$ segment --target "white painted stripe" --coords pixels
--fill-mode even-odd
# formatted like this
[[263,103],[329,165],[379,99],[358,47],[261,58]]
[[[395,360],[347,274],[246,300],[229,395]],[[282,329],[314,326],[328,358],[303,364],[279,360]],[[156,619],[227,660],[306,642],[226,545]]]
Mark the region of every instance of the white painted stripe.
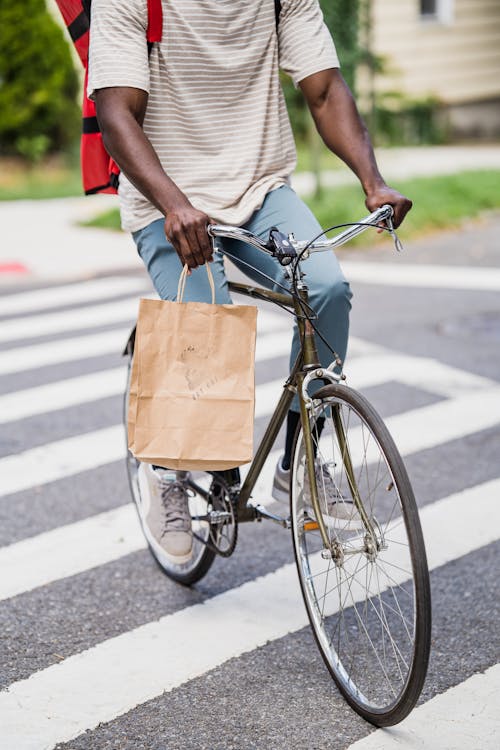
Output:
[[[114,330],[109,332],[59,340],[31,346],[15,348],[0,352],[0,375],[9,374],[93,357],[116,353],[121,354],[132,327],[131,323],[128,328]],[[260,325],[260,331],[257,337],[256,350],[256,360],[262,360],[289,355],[291,335],[286,331],[266,335],[264,326]],[[278,321],[273,321],[273,327],[279,329]]]
[[[451,398],[461,396],[467,388],[482,389],[491,389],[498,385],[496,381],[441,363],[436,360],[388,353],[362,356],[350,360],[346,369],[348,374],[347,385],[357,389],[363,389],[393,381],[420,388],[432,393]],[[256,418],[270,415],[275,407],[282,391],[285,380],[283,378],[257,386],[257,393],[255,414]]]
[[[65,552],[66,546],[62,541],[60,555],[50,536],[59,530],[4,548],[0,553],[0,568],[19,572],[19,579],[13,573],[9,580],[0,581],[0,599],[56,579],[50,577],[53,573],[58,578],[84,571],[95,564],[103,564],[116,558],[116,547],[112,544],[94,545],[89,565],[85,564],[85,550],[88,545],[88,539],[100,534],[101,525],[107,526],[107,513],[68,526],[61,532],[63,541],[66,534],[71,537],[72,543],[68,548],[72,551],[68,559]],[[403,456],[485,428],[484,414],[493,413],[497,422],[499,412],[495,408],[500,392],[498,388],[491,393],[484,392],[487,402],[482,412],[478,414],[470,398],[479,403],[481,394],[438,404],[391,418],[387,423]],[[270,454],[254,490],[254,500],[266,504],[270,501],[270,492],[276,463],[281,451],[277,449]],[[93,433],[79,437],[81,441],[76,447],[81,461],[94,445],[105,445],[110,436],[101,437],[101,432],[97,432],[97,442]],[[29,463],[24,464],[18,456],[17,469],[10,476],[10,486],[19,487],[23,477],[30,474],[29,468],[36,465],[36,458],[30,451]],[[122,528],[125,541],[130,538],[130,519],[128,505],[121,511],[116,511],[117,528]],[[37,560],[46,559],[51,572],[46,579],[43,564],[40,570],[41,579],[28,561],[33,558],[30,548],[32,542],[37,553],[32,552]],[[113,460],[124,455],[122,427],[117,426],[111,437],[118,445]],[[51,454],[53,476],[67,469],[58,463],[58,443]],[[4,458],[0,463],[0,474],[9,482],[9,475],[2,471]],[[24,554],[28,557],[24,566],[19,563]],[[123,555],[133,550],[124,544]],[[101,452],[95,459],[105,463]],[[23,545],[21,553],[16,552],[18,544]],[[247,466],[242,468],[243,475],[249,470]],[[43,481],[37,477],[37,481],[29,480],[32,484]],[[93,461],[87,458],[86,467]],[[8,560],[13,555],[12,565]],[[437,534],[441,527],[436,526]]]
[[127,321],[131,324],[137,314],[138,308],[138,297],[132,297],[118,302],[108,303],[70,310],[66,312],[49,313],[42,315],[35,315],[3,322],[0,328],[0,341],[5,342],[61,333],[74,330],[82,330]]
[[[391,381],[397,381],[448,397],[457,397],[467,388],[481,389],[494,387],[495,381],[441,363],[432,359],[387,353],[352,358],[347,369],[349,385],[361,389]],[[41,414],[122,393],[125,382],[122,367],[59,381],[34,388],[9,393],[0,397],[0,424],[35,415]],[[257,339],[256,361],[287,355],[290,347],[290,336],[284,333],[261,336]],[[261,417],[271,414],[285,382],[285,371],[282,378],[259,386],[257,390],[260,395],[257,399],[255,417]]]
[[[53,481],[118,460],[124,456],[124,437],[122,424],[88,433],[55,442],[0,459],[0,474],[2,481],[0,488],[0,496],[28,489],[34,486]],[[435,446],[496,425],[500,420],[500,387],[494,387],[391,417],[386,422],[401,452],[405,454]],[[271,464],[280,452],[275,450],[268,460],[257,486],[258,492],[269,492]]]
[[[106,397],[119,395],[124,392],[126,377],[125,364],[121,367],[111,369],[54,382],[45,385],[13,392],[0,396],[0,424],[40,414],[46,414],[56,410],[94,401]],[[290,345],[288,336],[281,334],[267,334],[259,337],[256,349],[256,362],[288,354]],[[269,389],[264,393],[265,386],[257,386],[257,395],[262,388],[262,397],[258,398],[265,414],[270,413],[275,404],[269,401],[273,392],[279,396],[279,388]],[[284,367],[283,381],[279,381],[279,386],[283,385],[286,367]]]
[[500,267],[463,267],[453,266],[397,264],[343,261],[342,266],[344,273],[349,280],[354,282],[380,285],[451,289],[496,291],[500,290]]
[[[347,368],[349,385],[361,389],[391,381],[397,381],[448,397],[457,397],[468,388],[482,389],[496,386],[495,381],[439,362],[434,359],[379,352],[351,359]],[[56,382],[42,386],[10,393],[0,397],[0,424],[30,416],[44,413],[122,393],[124,388],[123,368],[116,368]],[[288,355],[290,345],[290,335],[286,332],[257,337],[256,361]],[[263,417],[271,414],[281,393],[285,379],[285,371],[282,378],[257,386],[256,417]]]
[[392,381],[402,383],[447,397],[457,397],[463,394],[466,389],[481,389],[490,388],[500,384],[493,380],[443,363],[431,358],[417,357],[394,353],[386,349],[384,353],[380,353],[349,361],[346,368],[347,378],[347,384],[354,388],[361,389]]
[[31,370],[72,361],[76,361],[108,354],[121,354],[124,348],[132,326],[128,328],[118,329],[102,333],[70,338],[24,347],[15,348],[0,352],[0,375]]
[[124,392],[126,381],[126,371],[124,365],[122,367],[81,376],[7,394],[0,397],[0,424],[58,410],[112,396],[118,395]]
[[[386,419],[385,423],[393,437],[400,452],[403,456],[440,445],[492,427],[500,423],[500,386],[428,406],[409,411]],[[271,453],[256,484],[254,498],[266,505],[266,496],[268,503],[276,464],[282,450],[278,450]],[[353,438],[353,446],[360,445],[360,441]],[[356,462],[356,455],[352,458]]]
[[[189,607],[101,643],[12,685],[0,695],[0,738],[5,746],[23,750],[48,750],[60,742],[68,741],[102,722],[110,721],[141,704],[215,668],[228,660],[298,630],[308,624],[300,598],[295,565],[286,565],[274,572],[197,605]],[[490,518],[492,523],[479,523],[471,534],[470,514],[471,500],[467,492],[447,498],[423,509],[421,515],[431,569],[463,556],[498,539],[500,526],[500,505],[497,501],[498,485],[497,481],[473,489],[477,519]],[[225,632],[224,638],[212,639],[209,649],[204,647],[206,632]],[[448,534],[441,534],[445,526]]]
[[[49,313],[42,315],[34,315],[2,322],[0,329],[0,341],[4,342],[62,333],[72,330],[80,330],[107,325],[129,320],[131,325],[138,314],[139,298],[135,296],[121,301],[74,309],[64,312]],[[263,329],[270,330],[286,328],[288,321],[283,315],[267,311],[259,310],[258,319],[259,330]]]
[[476,748],[482,750],[497,750],[500,746],[500,664],[496,664],[482,673],[473,675],[465,681],[415,708],[409,716],[395,728],[378,730],[351,745],[348,750],[401,750],[401,748],[422,748],[446,750],[470,750]]
[[147,546],[138,522],[137,515],[131,502],[126,505],[75,523],[66,525],[25,540],[0,548],[0,569],[10,572],[0,578],[0,600],[11,597],[62,578],[77,574],[113,561]]
[[0,459],[0,496],[24,490],[92,469],[123,459],[125,454],[125,439],[122,425],[116,425],[111,427],[87,433],[48,444]]
[[124,294],[146,290],[148,283],[147,279],[138,277],[127,277],[107,277],[84,282],[6,295],[0,299],[0,315],[14,315],[38,310],[47,309],[68,305],[74,305],[103,298],[110,298]]

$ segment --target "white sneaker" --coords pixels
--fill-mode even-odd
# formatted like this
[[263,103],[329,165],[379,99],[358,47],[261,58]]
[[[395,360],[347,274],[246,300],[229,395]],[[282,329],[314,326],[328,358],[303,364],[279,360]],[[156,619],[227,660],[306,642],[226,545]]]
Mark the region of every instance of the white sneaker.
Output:
[[143,524],[144,532],[150,544],[160,556],[165,555],[169,561],[175,564],[188,563],[192,556],[192,539],[191,516],[189,510],[189,496],[183,483],[177,480],[175,471],[154,468],[149,464],[141,463],[138,470],[138,479],[141,502],[140,512]]
[[[317,461],[315,470],[318,495],[321,508],[324,509],[323,519],[326,526],[336,530],[347,531],[362,530],[364,526],[360,514],[352,500],[344,498],[326,465]],[[315,518],[310,496],[308,478],[306,475],[304,483],[305,509],[311,518]]]
[[[326,465],[316,461],[316,478],[320,503],[324,507],[326,498],[326,508],[323,517],[325,523],[328,527],[340,530],[359,530],[364,528],[361,517],[352,500],[344,498],[335,483]],[[282,502],[289,502],[290,470],[283,469],[282,462],[283,456],[281,456],[277,464],[274,477],[272,493],[273,498]],[[315,518],[310,498],[308,479],[306,475],[304,485],[305,509],[310,517]]]

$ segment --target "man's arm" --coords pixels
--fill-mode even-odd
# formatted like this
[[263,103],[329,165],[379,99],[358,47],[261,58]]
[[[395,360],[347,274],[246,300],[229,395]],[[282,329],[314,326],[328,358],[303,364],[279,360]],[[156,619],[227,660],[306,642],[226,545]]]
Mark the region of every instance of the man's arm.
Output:
[[343,160],[358,177],[366,195],[366,205],[370,212],[385,204],[390,204],[394,209],[394,225],[398,227],[412,206],[412,201],[386,185],[378,169],[369,134],[359,114],[351,92],[338,69],[328,69],[307,77],[299,84],[305,96],[319,133],[329,149]]
[[168,176],[163,169],[157,155],[142,128],[147,101],[147,93],[139,89],[127,87],[112,87],[96,90],[96,112],[106,149],[135,187],[165,215],[165,234],[176,250],[182,263],[194,269],[212,258],[212,246],[206,231],[210,219],[206,214],[194,208],[186,196]]

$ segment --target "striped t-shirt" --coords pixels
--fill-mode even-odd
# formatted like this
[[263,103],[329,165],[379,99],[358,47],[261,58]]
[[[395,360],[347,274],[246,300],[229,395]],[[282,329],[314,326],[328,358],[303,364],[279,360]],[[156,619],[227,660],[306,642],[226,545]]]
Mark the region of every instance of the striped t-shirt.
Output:
[[[161,43],[154,45],[149,60],[146,41],[147,0],[93,0],[89,68],[89,95],[98,88],[118,86],[139,88],[149,93],[144,129],[168,175],[188,197],[192,204],[218,222],[242,226],[262,203],[267,193],[287,181],[296,164],[296,152],[279,78],[279,67],[289,74],[296,85],[308,75],[339,65],[333,41],[323,19],[318,0],[283,0],[279,26],[276,33],[274,0],[163,0],[163,34]],[[163,215],[121,174],[119,190],[123,229],[133,231],[142,228]]]

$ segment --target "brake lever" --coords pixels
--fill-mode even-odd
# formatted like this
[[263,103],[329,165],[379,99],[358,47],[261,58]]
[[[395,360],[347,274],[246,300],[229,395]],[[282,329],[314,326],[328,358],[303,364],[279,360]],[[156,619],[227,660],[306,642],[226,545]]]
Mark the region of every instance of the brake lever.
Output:
[[394,228],[392,219],[392,215],[385,218],[387,229],[392,238],[397,252],[402,252],[404,248]]

